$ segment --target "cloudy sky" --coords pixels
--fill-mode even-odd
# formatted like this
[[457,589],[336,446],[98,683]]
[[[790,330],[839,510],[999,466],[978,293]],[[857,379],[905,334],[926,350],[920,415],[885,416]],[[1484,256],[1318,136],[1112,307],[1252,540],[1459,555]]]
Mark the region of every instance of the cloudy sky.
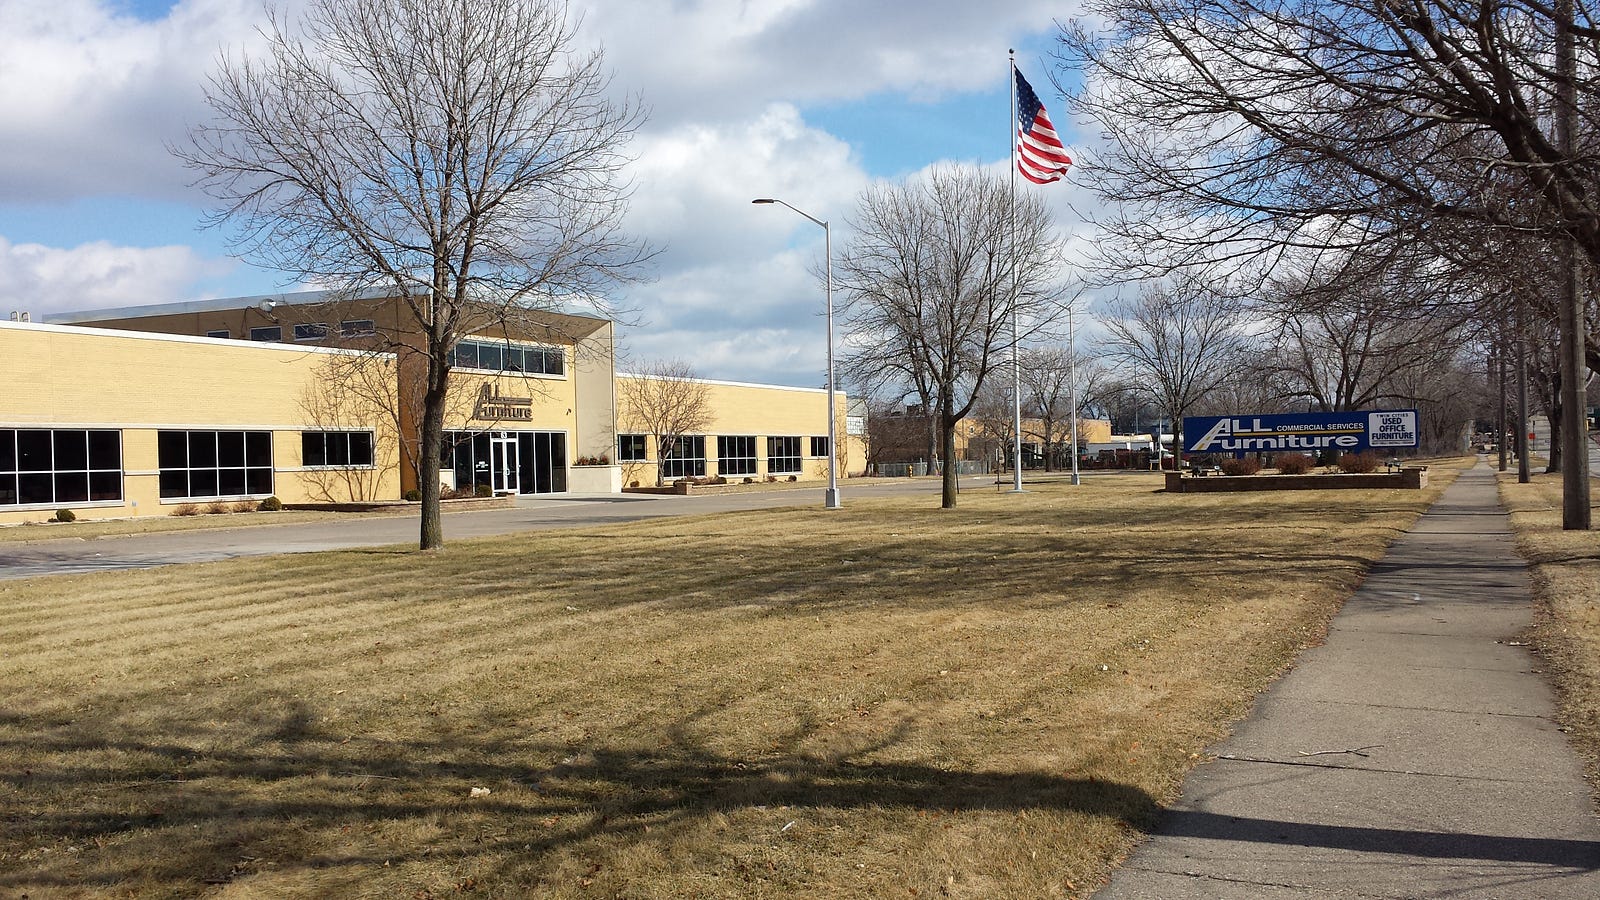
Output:
[[[835,244],[849,239],[844,221],[859,191],[874,179],[901,179],[944,160],[1007,168],[1010,121],[1006,51],[1010,47],[1068,138],[1072,131],[1046,73],[1057,19],[1072,12],[1072,2],[1028,0],[983,5],[964,0],[881,3],[835,0],[572,0],[583,19],[581,38],[604,46],[617,88],[641,94],[652,115],[631,149],[636,190],[629,229],[662,248],[650,283],[627,289],[625,305],[638,310],[640,324],[621,335],[633,357],[689,359],[704,377],[819,387],[824,366],[821,286],[808,270],[822,257],[822,230],[778,206],[751,206],[754,197],[775,196],[835,224]],[[222,233],[199,229],[205,203],[165,148],[207,115],[199,87],[221,50],[248,45],[264,12],[257,0],[0,0],[0,288],[0,308],[48,312],[265,293],[292,288],[283,276],[229,256]],[[1066,232],[1077,227],[1070,185],[1042,187]]]

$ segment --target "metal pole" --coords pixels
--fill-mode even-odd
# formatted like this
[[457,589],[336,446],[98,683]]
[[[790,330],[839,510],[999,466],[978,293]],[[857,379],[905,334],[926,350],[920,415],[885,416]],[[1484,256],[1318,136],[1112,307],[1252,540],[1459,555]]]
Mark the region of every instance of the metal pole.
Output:
[[842,505],[837,479],[838,457],[834,349],[831,261],[831,228],[829,222],[817,218],[780,199],[772,198],[760,198],[752,200],[753,204],[781,204],[824,229],[825,243],[827,362],[828,460],[828,486],[825,492],[825,509],[839,509]]
[[1021,390],[1019,350],[1019,337],[1015,296],[1018,282],[1015,214],[1016,210],[1017,142],[1018,127],[1016,89],[1016,74],[1013,48],[1010,52],[1010,106],[1011,132],[1008,138],[1011,150],[1010,185],[1010,208],[1011,264],[1013,271],[1012,350],[1013,384],[1013,454],[1014,472],[1012,493],[1022,493]]
[[1069,401],[1071,409],[1071,472],[1072,470],[1071,483],[1076,486],[1081,483],[1079,468],[1078,419],[1078,404],[1076,387],[1075,366],[1076,357],[1075,342],[1074,309],[1070,304],[1068,309],[1069,321]]
[[825,242],[827,362],[828,419],[829,483],[825,493],[825,509],[839,509],[841,505],[837,476],[839,453],[837,441],[837,428],[834,347],[831,263],[831,226],[824,220]]

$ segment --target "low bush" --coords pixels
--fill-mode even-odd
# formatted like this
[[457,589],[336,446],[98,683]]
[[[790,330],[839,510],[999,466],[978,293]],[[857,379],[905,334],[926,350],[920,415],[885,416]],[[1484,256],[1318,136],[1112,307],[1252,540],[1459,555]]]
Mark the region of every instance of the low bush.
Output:
[[228,511],[231,513],[246,513],[256,511],[257,505],[254,501],[242,500],[231,504]]
[[210,515],[227,514],[230,510],[229,504],[222,501],[211,501],[204,506],[204,514]]
[[1338,466],[1342,472],[1353,474],[1368,474],[1376,471],[1381,464],[1379,456],[1371,451],[1354,454],[1350,453],[1342,454],[1338,460]]
[[197,504],[191,503],[184,503],[178,505],[173,509],[171,514],[175,516],[186,517],[199,515],[200,510]]
[[75,521],[77,517],[72,510],[63,508],[57,511],[54,517],[56,522],[69,523]]
[[259,511],[270,512],[281,511],[283,507],[282,501],[275,496],[269,496],[261,501],[257,508]]
[[790,474],[787,479],[788,482],[797,482],[797,476],[793,474]]
[[422,498],[421,490],[413,488],[408,490],[403,493],[403,500],[410,502],[419,502]]
[[486,484],[477,484],[474,489],[473,494],[474,497],[483,498],[492,497],[494,492],[491,486]]
[[1251,457],[1236,459],[1226,459],[1221,462],[1220,467],[1225,475],[1234,476],[1254,475],[1260,471],[1261,465],[1259,459]]
[[750,484],[754,483],[754,478],[747,476],[742,478],[742,484]]
[[1291,454],[1278,457],[1276,461],[1276,467],[1281,474],[1292,475],[1302,475],[1311,472],[1315,466],[1315,461],[1312,457],[1302,454]]

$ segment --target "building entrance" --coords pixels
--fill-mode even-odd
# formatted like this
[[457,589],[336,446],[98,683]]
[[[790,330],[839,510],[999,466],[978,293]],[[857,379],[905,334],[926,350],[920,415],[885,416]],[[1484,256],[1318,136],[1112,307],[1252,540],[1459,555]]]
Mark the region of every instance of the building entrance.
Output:
[[517,431],[486,431],[482,432],[446,432],[442,464],[454,473],[457,489],[485,487],[495,494],[530,494],[563,492],[567,490],[566,436],[564,432]]

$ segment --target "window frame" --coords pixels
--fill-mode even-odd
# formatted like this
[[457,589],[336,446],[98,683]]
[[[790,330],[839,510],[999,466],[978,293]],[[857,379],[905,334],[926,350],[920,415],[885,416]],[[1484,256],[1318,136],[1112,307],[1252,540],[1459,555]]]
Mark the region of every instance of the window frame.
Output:
[[[640,433],[624,433],[617,436],[617,459],[619,463],[648,461],[648,446],[647,435]],[[638,456],[630,455],[629,450],[636,447]]]
[[[476,338],[462,338],[452,351],[450,359],[451,367],[488,372],[505,372],[542,377],[566,378],[565,351],[563,347]],[[485,351],[491,352],[498,361],[498,366],[487,366],[483,364]],[[535,369],[526,365],[527,359],[536,353],[541,364]],[[463,352],[470,347],[472,363],[462,363]],[[513,360],[522,360],[521,365],[514,364]]]
[[[273,432],[265,430],[221,429],[162,429],[157,432],[157,491],[161,503],[179,503],[206,500],[256,499],[274,495],[276,469],[273,454]],[[171,493],[169,486],[175,483],[182,474],[184,494]],[[183,452],[183,465],[170,465],[180,444]],[[231,454],[237,448],[237,465],[224,458],[225,453]],[[227,492],[222,489],[235,484],[242,488],[240,492]],[[196,484],[211,488],[196,492]]]
[[298,323],[291,326],[294,342],[308,342],[326,340],[330,334],[330,328],[328,323]]
[[231,339],[231,331],[228,329],[214,329],[206,331],[205,337],[219,339]]
[[[674,453],[670,456],[658,453],[662,476],[665,480],[690,477],[704,477],[706,473],[705,435],[679,435],[674,438],[672,444]],[[693,455],[687,454],[679,455],[678,451],[686,446],[697,453]]]
[[754,476],[758,473],[757,435],[718,435],[716,440],[717,452],[717,468],[719,476]]
[[[803,458],[800,454],[801,448],[801,436],[767,436],[767,471],[769,475],[790,474],[800,474],[803,470]],[[778,452],[792,448],[792,453]]]
[[[375,469],[375,434],[372,430],[354,429],[310,429],[301,431],[301,463],[303,468],[315,470]],[[312,462],[307,451],[314,440],[321,443],[320,454],[321,462]],[[358,460],[356,437],[365,438],[364,445],[365,462]],[[337,454],[332,451],[335,445],[342,443],[343,462],[333,461]]]
[[253,342],[282,342],[282,325],[273,325],[271,326],[252,326],[249,330],[249,340]]
[[[123,434],[116,429],[57,428],[0,428],[0,509],[27,509],[72,506],[117,506],[126,502]],[[59,469],[64,444],[76,443],[75,439],[82,439],[81,464]],[[23,500],[24,477],[33,485],[48,483],[50,495],[48,499]],[[94,435],[115,437],[114,461],[105,457],[105,447],[96,450]],[[29,459],[24,458],[22,439],[24,432],[36,436],[30,441],[37,446]],[[114,496],[97,496],[111,493],[105,487],[114,483]],[[62,489],[81,485],[81,491]]]
[[339,324],[339,330],[340,336],[345,338],[370,336],[376,334],[375,319],[353,319],[351,320],[342,320]]
[[[808,458],[821,459],[825,459],[829,457],[827,436],[816,436],[814,435],[810,437]],[[820,446],[822,452],[817,452]]]

